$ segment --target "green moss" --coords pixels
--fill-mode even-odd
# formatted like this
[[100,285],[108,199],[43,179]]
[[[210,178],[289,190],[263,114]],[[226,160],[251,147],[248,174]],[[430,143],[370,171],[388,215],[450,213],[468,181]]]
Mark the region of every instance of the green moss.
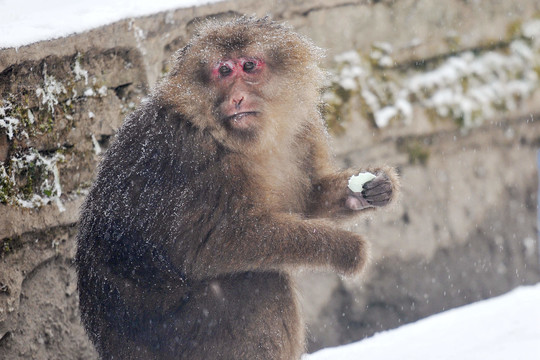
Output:
[[408,160],[410,164],[415,164],[426,165],[429,159],[430,155],[430,151],[428,147],[421,141],[417,139],[407,140],[403,141],[399,144],[399,148],[403,151],[408,154]]
[[[55,124],[55,115],[51,113],[45,108],[29,108],[29,94],[21,94],[17,97],[10,95],[7,100],[3,100],[1,104],[5,105],[6,103],[11,105],[6,111],[6,116],[15,118],[20,121],[19,125],[15,130],[14,135],[15,138],[19,138],[21,133],[25,131],[28,136],[31,137],[53,132]],[[73,105],[62,103],[62,110],[69,115],[74,113]],[[33,119],[30,118],[29,112],[32,112]],[[58,104],[55,109],[59,107]]]
[[28,121],[27,108],[16,103],[13,103],[13,105],[11,111],[9,112],[9,116],[19,119],[23,124],[27,122]]
[[160,72],[161,78],[162,78],[166,76],[168,73],[169,75],[170,69],[171,71],[169,64],[166,64],[162,66],[161,73]]
[[21,238],[5,238],[1,240],[0,245],[0,255],[3,256],[14,252],[22,247],[22,243],[20,239]]
[[520,18],[508,24],[506,30],[506,35],[508,39],[516,38],[517,37],[521,36],[523,22]]
[[6,238],[2,240],[1,253],[2,255],[7,254],[13,251],[13,247],[12,240],[11,238]]
[[464,128],[465,126],[465,119],[463,114],[459,114],[461,115],[456,115],[452,116],[452,117],[457,125],[459,126],[457,127]]
[[339,134],[343,133],[344,129],[342,124],[344,119],[344,109],[347,103],[350,101],[354,94],[353,90],[346,89],[338,84],[334,84],[328,91],[334,95],[334,99],[329,101],[328,102],[325,107],[322,108],[326,121],[328,128],[331,132],[335,134]]
[[6,254],[12,251],[11,244],[11,238],[5,238],[7,239],[3,239],[2,243],[1,252],[2,254]]
[[341,134],[344,132],[344,128],[342,124],[344,118],[343,115],[343,104],[328,104],[324,112],[327,126],[330,131],[334,134]]
[[7,204],[12,196],[13,196],[13,185],[9,179],[1,175],[0,176],[0,203],[5,204]]
[[32,198],[33,194],[39,191],[38,189],[36,192],[35,186],[40,184],[43,182],[44,172],[43,166],[36,165],[36,160],[31,162],[27,163],[18,176],[21,178],[20,183],[21,183],[20,187],[19,187],[24,199],[28,200]]
[[[44,201],[56,195],[56,189],[54,183],[54,168],[61,160],[62,149],[58,150],[59,156],[52,154],[38,154],[36,150],[28,147],[28,143],[38,146],[45,144],[65,143],[64,139],[68,132],[74,127],[77,102],[85,100],[81,93],[78,97],[74,97],[76,85],[85,80],[75,80],[75,74],[69,71],[58,80],[44,72],[40,91],[48,91],[47,84],[52,81],[58,84],[58,89],[49,94],[57,99],[42,104],[44,97],[39,94],[35,88],[23,88],[18,93],[0,94],[0,104],[4,109],[6,117],[10,117],[20,120],[14,130],[14,137],[8,141],[9,150],[8,157],[0,167],[0,198],[0,203],[20,206],[23,200],[32,201],[36,195],[40,196]],[[72,71],[77,63],[83,63],[84,54],[79,53],[72,60]],[[97,94],[101,84],[95,84],[92,87]],[[4,131],[0,127],[0,134]],[[51,160],[55,160],[51,167]],[[30,156],[35,153],[36,157]]]
[[53,120],[49,118],[49,120],[38,125],[37,127],[42,134],[48,133],[52,132],[53,128],[53,121],[50,120]]
[[469,89],[470,85],[470,79],[467,77],[462,77],[460,80],[461,85],[464,93],[467,93]]
[[451,36],[447,36],[445,40],[448,46],[450,52],[455,52],[460,50],[461,46],[461,37],[457,35],[453,35]]
[[534,68],[535,73],[538,75],[539,79],[540,77],[540,65],[535,67]]
[[40,154],[35,150],[31,149],[23,152],[17,151],[0,169],[0,203],[14,205],[20,204],[20,201],[32,201],[35,195],[46,199],[56,195],[55,189],[54,166],[63,160],[63,156],[61,154],[48,157]]
[[336,96],[342,100],[342,103],[347,103],[351,98],[353,93],[352,90],[346,89],[341,86],[337,86],[337,87],[334,92]]

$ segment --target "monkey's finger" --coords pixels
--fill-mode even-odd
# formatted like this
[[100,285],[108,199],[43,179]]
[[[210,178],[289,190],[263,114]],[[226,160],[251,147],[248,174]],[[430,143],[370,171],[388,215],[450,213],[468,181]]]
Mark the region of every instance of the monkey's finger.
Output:
[[376,207],[381,207],[385,206],[389,204],[390,200],[389,199],[385,201],[374,202],[370,202],[370,205]]
[[367,202],[375,206],[381,206],[377,204],[386,204],[390,201],[391,195],[391,193],[382,193],[384,194],[375,195],[377,196],[366,197]]
[[370,181],[366,182],[363,186],[364,189],[371,189],[387,183],[391,183],[388,177],[385,173],[380,173],[382,174],[377,175],[377,177]]
[[381,183],[374,187],[365,189],[361,192],[364,197],[369,197],[374,196],[385,193],[391,193],[392,191],[392,184],[389,182],[383,182],[385,183]]

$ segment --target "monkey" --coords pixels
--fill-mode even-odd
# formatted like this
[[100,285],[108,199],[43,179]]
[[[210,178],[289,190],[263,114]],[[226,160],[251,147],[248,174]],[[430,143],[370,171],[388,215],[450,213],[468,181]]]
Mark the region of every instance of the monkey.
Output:
[[[367,243],[360,235],[340,228],[336,221],[392,204],[400,191],[397,171],[388,166],[339,170],[333,165],[327,131],[321,109],[321,96],[326,75],[319,64],[324,53],[307,38],[294,32],[288,25],[267,18],[241,17],[227,21],[210,20],[201,25],[187,45],[176,53],[169,73],[125,120],[99,164],[94,182],[81,208],[75,260],[82,322],[101,359],[299,359],[305,349],[305,332],[292,275],[297,268],[329,269],[345,276],[359,274],[368,258]],[[377,177],[364,185],[363,191],[355,193],[346,187],[349,177],[366,169]]]

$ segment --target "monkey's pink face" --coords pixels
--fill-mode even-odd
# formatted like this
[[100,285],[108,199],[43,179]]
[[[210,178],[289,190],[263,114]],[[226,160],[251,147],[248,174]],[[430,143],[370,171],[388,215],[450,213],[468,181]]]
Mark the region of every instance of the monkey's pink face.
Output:
[[253,57],[240,57],[220,61],[213,66],[211,74],[212,80],[218,90],[220,97],[217,109],[219,114],[220,119],[227,128],[234,130],[252,130],[257,127],[257,118],[261,117],[263,103],[260,90],[264,82],[264,78],[267,71],[266,63],[262,59]]

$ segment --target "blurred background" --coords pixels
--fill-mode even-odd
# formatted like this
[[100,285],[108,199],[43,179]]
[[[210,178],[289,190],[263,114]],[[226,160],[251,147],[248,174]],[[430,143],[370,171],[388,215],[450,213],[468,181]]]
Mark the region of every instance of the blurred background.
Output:
[[[126,114],[133,110],[167,69],[171,54],[186,44],[198,22],[209,17],[228,18],[242,14],[269,15],[275,20],[284,21],[328,51],[323,65],[329,72],[324,109],[337,162],[341,167],[386,164],[399,168],[403,186],[400,202],[388,211],[375,213],[342,225],[365,236],[371,244],[371,262],[360,279],[343,279],[331,273],[304,271],[297,274],[304,313],[308,324],[308,351],[355,341],[445,310],[502,294],[518,286],[540,282],[537,205],[540,134],[540,4],[537,0],[507,1],[456,0],[441,1],[415,0],[387,1],[293,0],[289,1],[236,0],[200,5],[180,1],[158,14],[129,12],[120,20],[84,32],[45,41],[23,39],[16,43],[0,34],[0,359],[93,359],[97,358],[80,324],[73,261],[78,210],[91,183],[97,163]],[[121,18],[126,4],[115,5]],[[57,18],[65,16],[59,3]]]

